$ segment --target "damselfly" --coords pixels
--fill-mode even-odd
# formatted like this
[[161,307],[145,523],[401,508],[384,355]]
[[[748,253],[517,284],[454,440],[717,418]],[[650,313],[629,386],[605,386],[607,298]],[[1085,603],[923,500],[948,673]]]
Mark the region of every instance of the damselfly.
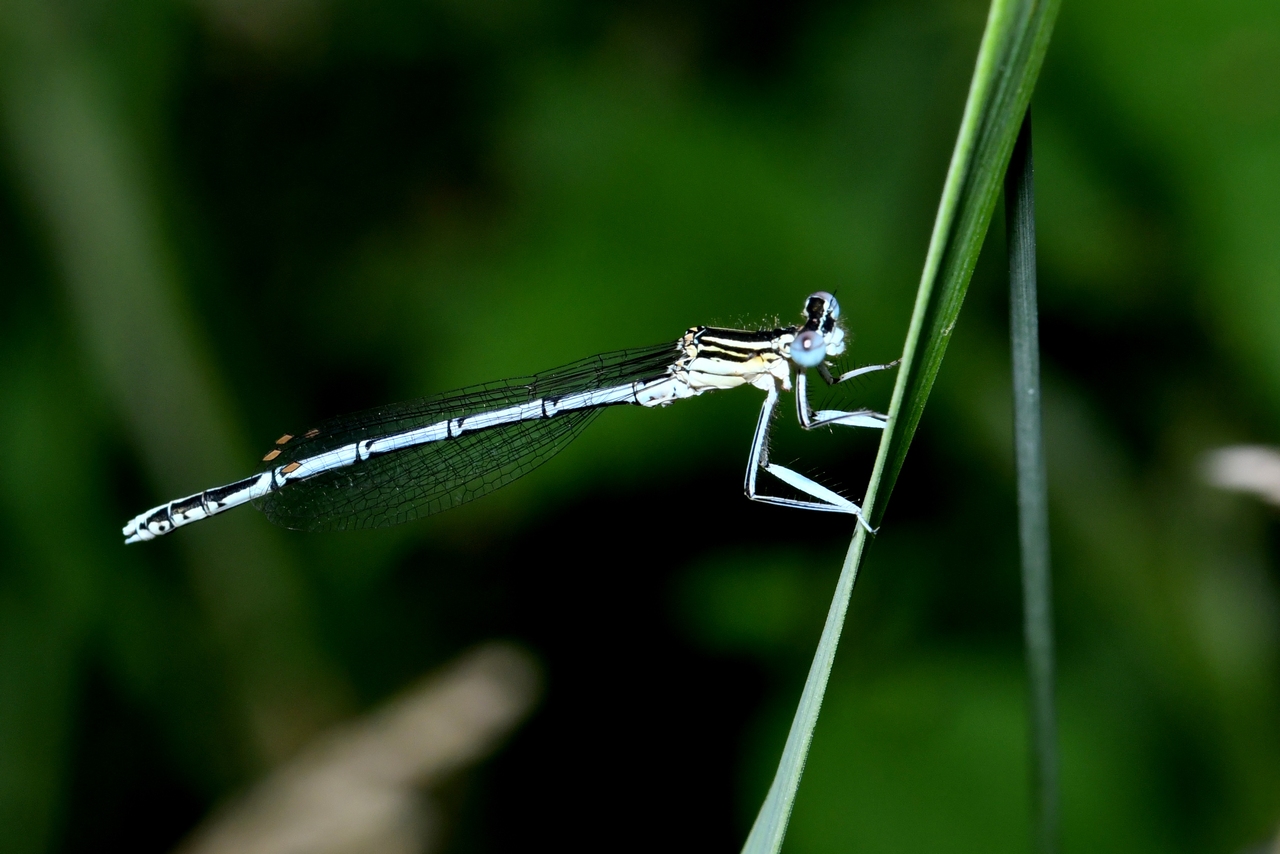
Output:
[[[123,529],[126,543],[145,541],[250,501],[274,523],[293,529],[319,531],[388,526],[434,514],[480,497],[524,475],[560,451],[605,407],[625,404],[654,407],[713,391],[751,385],[767,393],[751,445],[744,487],[748,498],[765,503],[854,515],[866,526],[858,504],[794,471],[769,461],[770,425],[782,390],[795,392],[798,418],[803,429],[834,425],[883,429],[887,416],[868,410],[813,410],[808,400],[806,377],[811,368],[830,386],[895,364],[866,366],[835,377],[827,358],[842,355],[846,346],[839,305],[833,295],[820,291],[807,298],[802,325],[762,331],[693,327],[676,342],[600,355],[528,377],[498,381],[334,419],[299,435],[281,435],[256,475],[161,505],[134,518]],[[805,498],[766,495],[757,488],[758,472],[766,471]]]

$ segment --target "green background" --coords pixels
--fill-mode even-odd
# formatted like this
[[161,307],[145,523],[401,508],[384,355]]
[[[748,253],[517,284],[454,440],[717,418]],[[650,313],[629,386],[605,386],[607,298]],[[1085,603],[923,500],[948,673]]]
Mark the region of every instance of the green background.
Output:
[[[655,411],[610,411],[552,464],[484,501],[401,529],[340,535],[289,534],[246,509],[144,546],[122,547],[119,526],[148,505],[246,475],[275,436],[343,411],[551,367],[595,352],[671,340],[689,326],[792,323],[810,290],[838,291],[859,364],[898,355],[984,19],[981,3],[348,2],[10,0],[0,6],[0,830],[5,851],[170,850],[210,809],[317,735],[486,638],[514,639],[537,655],[547,675],[543,705],[501,753],[457,782],[447,802],[448,850],[738,848],[771,776],[850,533],[847,520],[747,504],[739,488],[759,395],[745,390]],[[1278,526],[1270,510],[1202,485],[1201,455],[1225,442],[1274,442],[1280,430],[1280,10],[1272,4],[1070,0],[1063,7],[1034,103],[1045,408],[1057,604],[1064,851],[1240,851],[1273,835],[1280,816]],[[787,851],[1025,851],[1030,844],[1002,234],[998,215],[931,403],[863,572],[786,845]],[[869,473],[874,436],[798,434],[784,412],[777,456],[858,497]],[[844,399],[884,407],[890,381],[871,377]]]

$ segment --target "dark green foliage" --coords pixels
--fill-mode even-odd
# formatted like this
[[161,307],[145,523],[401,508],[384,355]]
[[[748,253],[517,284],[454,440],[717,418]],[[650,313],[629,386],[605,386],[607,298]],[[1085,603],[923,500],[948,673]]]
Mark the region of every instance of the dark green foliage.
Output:
[[[748,505],[740,481],[759,399],[748,390],[653,412],[607,412],[551,464],[483,500],[406,528],[327,535],[287,534],[247,508],[142,548],[119,545],[122,522],[153,503],[248,474],[279,434],[339,413],[556,366],[594,353],[670,340],[692,324],[791,320],[810,290],[838,290],[859,362],[885,362],[900,353],[986,16],[986,3],[646,4],[375,2],[13,2],[0,13],[0,831],[6,851],[168,850],[208,809],[335,720],[370,708],[480,639],[513,637],[541,656],[548,676],[545,706],[491,763],[457,783],[445,801],[454,851],[542,846],[738,849],[772,778],[851,530],[846,520]],[[1274,442],[1280,431],[1280,328],[1274,235],[1280,227],[1280,118],[1269,95],[1280,25],[1269,6],[1074,2],[1064,6],[1035,98],[1044,415],[1059,629],[1063,850],[1236,851],[1273,833],[1280,796],[1276,526],[1266,511],[1199,486],[1198,455],[1222,441]],[[790,851],[1024,851],[1030,838],[1004,251],[993,231],[873,549],[869,550],[789,831]],[[874,463],[875,436],[799,434],[783,413],[777,456],[861,499]],[[847,390],[855,401],[887,406],[892,376]],[[721,514],[700,523],[685,495]]]

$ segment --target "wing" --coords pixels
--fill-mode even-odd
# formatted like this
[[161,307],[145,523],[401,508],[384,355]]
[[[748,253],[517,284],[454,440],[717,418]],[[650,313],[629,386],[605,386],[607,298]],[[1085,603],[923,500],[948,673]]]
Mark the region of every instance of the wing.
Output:
[[[297,530],[322,531],[389,526],[441,512],[482,496],[528,473],[563,449],[601,410],[573,410],[550,418],[506,424],[396,451],[287,485],[253,502],[274,523]],[[443,421],[567,394],[661,377],[681,353],[673,343],[605,354],[536,375],[490,383],[333,419],[297,437],[282,437],[263,469],[272,469],[366,439],[396,434]]]
[[506,425],[400,451],[287,486],[255,502],[272,522],[291,529],[317,531],[386,527],[441,512],[482,496],[528,473],[563,449],[601,410],[575,411],[556,418]]

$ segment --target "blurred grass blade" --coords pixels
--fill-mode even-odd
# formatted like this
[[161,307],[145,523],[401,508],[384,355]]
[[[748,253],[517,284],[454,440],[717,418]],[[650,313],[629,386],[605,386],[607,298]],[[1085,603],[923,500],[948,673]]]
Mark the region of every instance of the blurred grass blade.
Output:
[[1036,849],[1041,854],[1053,854],[1057,849],[1057,762],[1054,702],[1054,660],[1046,473],[1041,418],[1036,271],[1035,220],[1031,116],[1028,110],[1007,171],[1005,188],[1010,284],[1010,313],[1016,464],[1024,606],[1024,629],[1028,670],[1033,797],[1033,825]]
[[[248,456],[231,414],[230,396],[194,320],[166,227],[155,174],[149,169],[146,150],[113,86],[117,76],[109,62],[84,41],[69,12],[35,0],[7,4],[0,18],[0,146],[10,161],[14,185],[30,199],[65,291],[85,365],[135,441],[139,460],[149,473],[157,497],[188,493],[194,485],[216,483]],[[250,515],[229,515],[217,530],[194,530],[175,545],[186,553],[192,583],[217,641],[237,700],[231,725],[240,737],[239,749],[209,756],[207,762],[232,777],[284,758],[348,705],[346,679],[321,642],[307,581],[272,533]],[[187,425],[199,425],[200,441],[192,441]]]
[[[1048,45],[1058,6],[1057,0],[994,0],[991,6],[954,152],[949,168],[907,336],[884,435],[864,500],[864,510],[878,523],[934,383],[992,215],[1006,167]],[[860,527],[853,537],[775,777],[743,849],[746,854],[771,854],[780,850],[811,741],[866,540]]]

